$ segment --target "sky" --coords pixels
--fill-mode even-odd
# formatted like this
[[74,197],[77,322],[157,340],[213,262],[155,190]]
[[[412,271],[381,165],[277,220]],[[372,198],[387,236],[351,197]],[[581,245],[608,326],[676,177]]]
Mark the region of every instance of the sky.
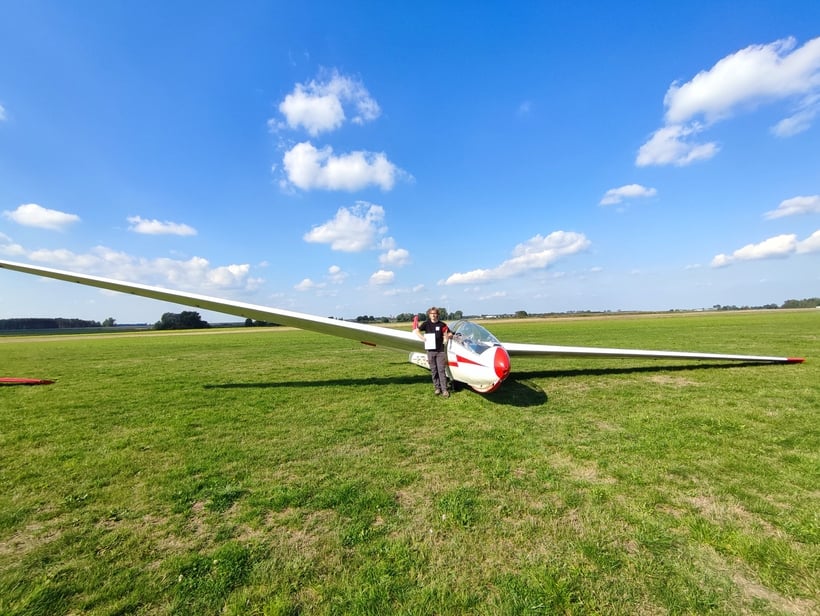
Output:
[[[0,258],[339,318],[421,312],[434,305],[471,315],[588,311],[703,309],[719,305],[755,306],[820,296],[820,4],[815,0],[651,2],[244,2],[0,1]],[[185,308],[0,270],[0,318],[45,316],[142,323]],[[206,321],[236,320],[205,312]]]

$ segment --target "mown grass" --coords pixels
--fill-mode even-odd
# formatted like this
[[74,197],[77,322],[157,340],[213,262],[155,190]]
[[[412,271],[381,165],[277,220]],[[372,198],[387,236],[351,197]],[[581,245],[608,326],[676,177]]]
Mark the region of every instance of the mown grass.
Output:
[[403,355],[299,331],[275,330],[105,337],[93,336],[0,340],[0,374],[57,379],[50,387],[0,387],[0,613],[5,614],[610,614],[814,614],[820,612],[820,435],[820,311],[778,312],[490,323],[499,338],[534,342],[807,356],[799,366],[742,366],[705,362],[521,358],[513,361],[513,377],[492,396],[459,391],[447,401],[434,397],[428,374],[407,363]]

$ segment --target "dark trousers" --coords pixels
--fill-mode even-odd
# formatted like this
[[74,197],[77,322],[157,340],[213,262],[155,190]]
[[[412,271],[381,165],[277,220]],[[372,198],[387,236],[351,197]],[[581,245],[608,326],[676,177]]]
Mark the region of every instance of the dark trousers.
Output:
[[442,392],[447,391],[447,383],[446,366],[447,362],[446,351],[427,351],[427,357],[431,372],[432,379],[435,389]]

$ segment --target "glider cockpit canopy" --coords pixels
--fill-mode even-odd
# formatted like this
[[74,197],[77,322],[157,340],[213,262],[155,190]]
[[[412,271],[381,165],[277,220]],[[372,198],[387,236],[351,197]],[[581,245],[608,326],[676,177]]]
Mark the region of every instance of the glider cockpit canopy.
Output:
[[451,324],[450,328],[456,341],[469,348],[474,352],[479,354],[488,349],[501,344],[498,339],[485,328],[473,322],[464,320],[460,320]]

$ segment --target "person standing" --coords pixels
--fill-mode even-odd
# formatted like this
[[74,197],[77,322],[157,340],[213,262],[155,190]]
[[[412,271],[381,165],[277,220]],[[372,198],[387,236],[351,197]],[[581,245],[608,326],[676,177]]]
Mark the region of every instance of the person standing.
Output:
[[445,398],[449,397],[446,369],[447,364],[446,341],[453,337],[446,324],[439,320],[439,311],[435,306],[427,310],[427,319],[419,326],[417,316],[414,320],[414,333],[424,342],[436,395],[441,395]]

